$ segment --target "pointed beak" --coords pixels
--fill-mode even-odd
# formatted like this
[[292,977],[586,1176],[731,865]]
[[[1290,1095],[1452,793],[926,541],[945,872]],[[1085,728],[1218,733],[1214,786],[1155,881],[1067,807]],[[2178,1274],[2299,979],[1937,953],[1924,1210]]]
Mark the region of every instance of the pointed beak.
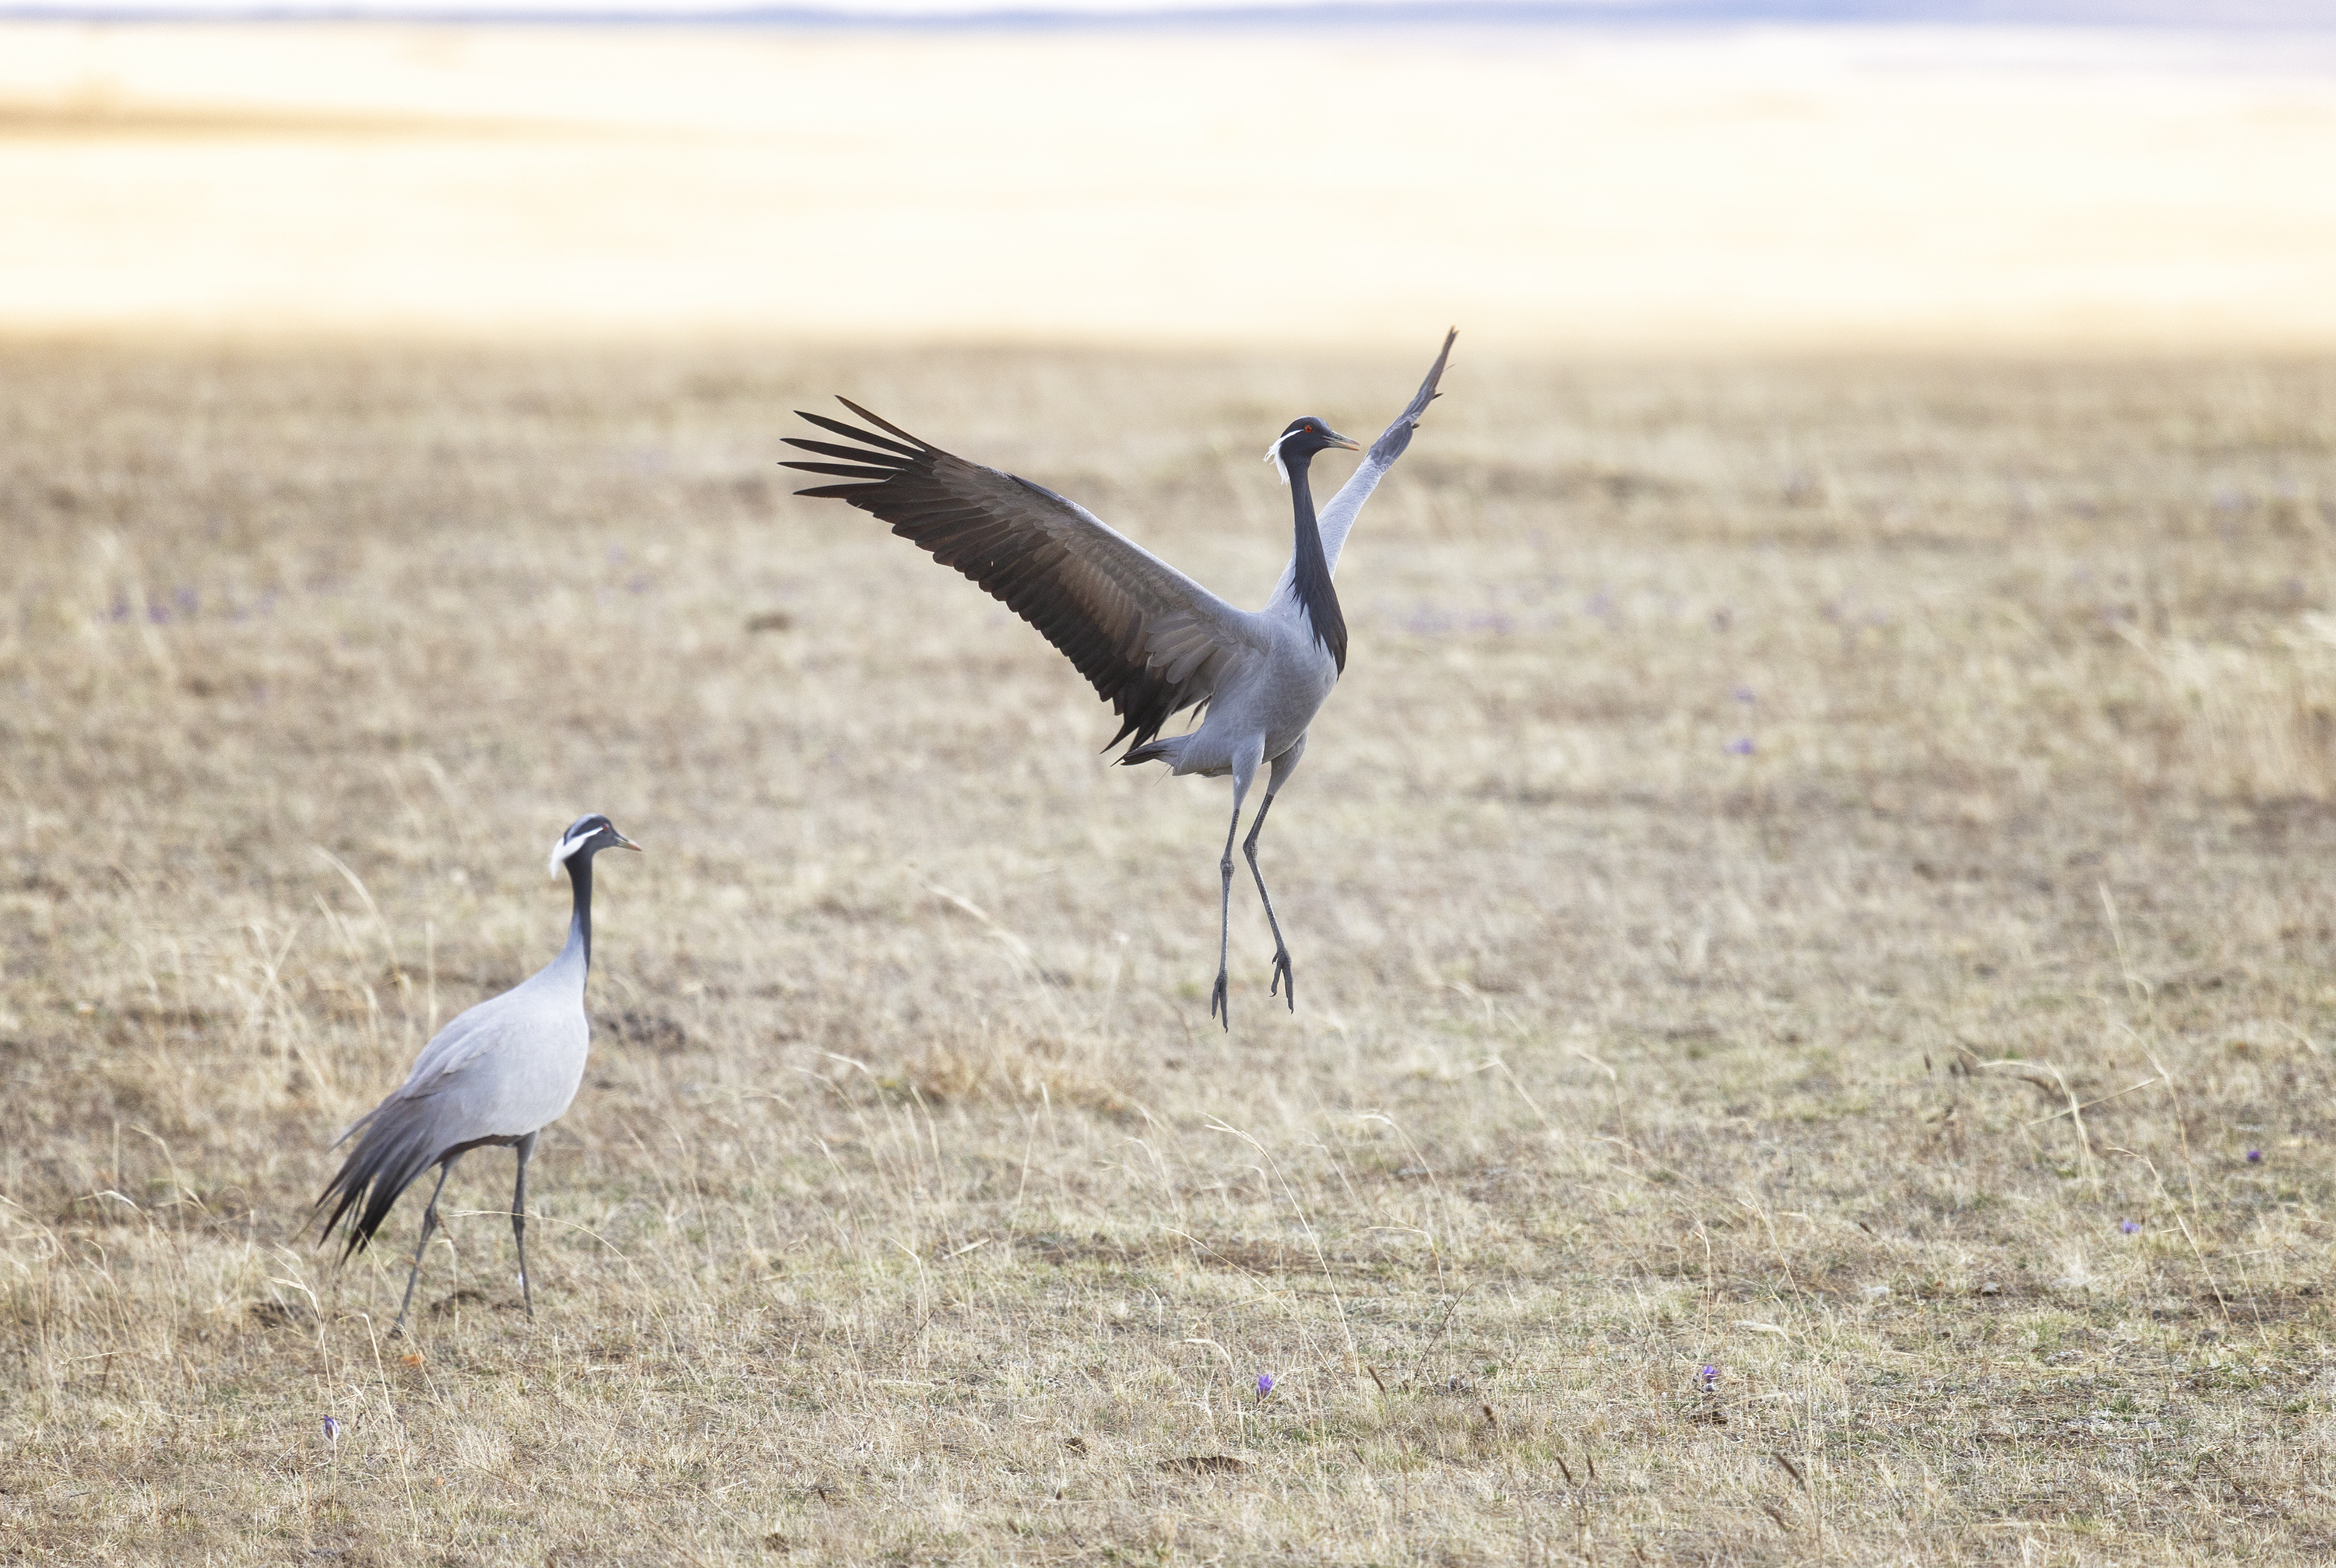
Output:
[[1360,450],[1360,443],[1332,431],[1329,438],[1335,445],[1350,450]]
[[643,851],[641,846],[612,829],[618,846],[622,848],[638,852]]

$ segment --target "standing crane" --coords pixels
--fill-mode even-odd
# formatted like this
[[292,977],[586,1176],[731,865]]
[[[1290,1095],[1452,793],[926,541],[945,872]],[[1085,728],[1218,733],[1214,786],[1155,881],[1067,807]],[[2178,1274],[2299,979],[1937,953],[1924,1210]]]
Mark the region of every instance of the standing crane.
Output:
[[[836,498],[871,513],[1012,609],[1071,660],[1122,721],[1106,750],[1127,739],[1121,765],[1165,761],[1173,775],[1232,776],[1233,807],[1221,867],[1221,945],[1210,1013],[1231,1028],[1227,962],[1233,844],[1245,799],[1260,766],[1270,767],[1264,797],[1242,845],[1276,941],[1271,989],[1294,1010],[1294,971],[1257,859],[1258,840],[1271,804],[1303,755],[1310,725],[1345,667],[1348,636],[1332,579],[1341,549],[1363,503],[1407,446],[1446,366],[1454,329],[1411,400],[1318,518],[1309,485],[1309,461],[1322,450],[1359,446],[1312,415],[1293,420],[1266,451],[1293,494],[1294,554],[1263,610],[1239,609],[1059,494],[1013,474],[969,463],[928,443],[846,399],[838,399],[875,431],[798,410],[801,418],[856,445],[790,436],[786,443],[835,462],[788,462],[784,466],[842,481],[798,491],[803,496]],[[1198,705],[1205,715],[1196,730],[1161,739],[1159,730],[1178,712]]]
[[606,848],[640,849],[598,813],[579,817],[554,844],[549,863],[551,875],[567,867],[574,900],[568,940],[557,959],[525,981],[464,1011],[434,1036],[418,1056],[404,1084],[346,1130],[334,1146],[355,1137],[357,1143],[318,1201],[317,1211],[334,1205],[322,1229],[326,1235],[352,1211],[342,1261],[366,1246],[405,1187],[433,1164],[440,1167],[393,1334],[402,1331],[428,1241],[438,1222],[437,1200],[456,1161],[472,1149],[488,1145],[515,1147],[518,1168],[511,1218],[526,1311],[533,1317],[524,1249],[527,1164],[540,1130],[564,1115],[581,1083],[590,1037],[583,998],[591,953],[592,857]]

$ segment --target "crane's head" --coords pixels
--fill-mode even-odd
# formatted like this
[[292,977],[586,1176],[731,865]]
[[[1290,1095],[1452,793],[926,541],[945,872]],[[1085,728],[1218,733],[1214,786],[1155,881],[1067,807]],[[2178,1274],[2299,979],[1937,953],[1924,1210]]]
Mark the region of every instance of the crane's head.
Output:
[[1266,452],[1265,460],[1274,463],[1283,483],[1289,482],[1289,463],[1292,461],[1302,463],[1319,452],[1335,447],[1357,451],[1360,443],[1332,430],[1323,420],[1314,416],[1303,416],[1291,422]]
[[604,814],[594,813],[579,817],[553,845],[548,869],[555,878],[562,865],[581,855],[589,862],[590,856],[604,849],[619,848],[638,851],[640,846],[625,838]]

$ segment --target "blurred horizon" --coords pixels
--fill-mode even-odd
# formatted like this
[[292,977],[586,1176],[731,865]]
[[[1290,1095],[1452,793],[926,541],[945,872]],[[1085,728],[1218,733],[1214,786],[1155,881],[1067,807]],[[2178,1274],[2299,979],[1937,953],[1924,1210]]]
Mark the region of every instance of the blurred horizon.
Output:
[[0,21],[0,188],[11,191],[11,242],[0,250],[0,335],[520,338],[745,336],[824,342],[959,342],[1412,350],[1457,321],[1477,353],[1936,352],[1996,354],[2321,353],[2336,346],[2336,34],[1849,22],[1623,27],[1495,24],[1463,5],[1464,24],[1122,29],[400,20]]
[[0,0],[0,20],[225,20],[229,21],[411,20],[439,22],[643,23],[725,25],[1089,26],[1308,24],[1660,27],[1770,24],[2154,28],[2203,31],[2336,30],[2336,5],[2330,0],[813,0],[788,5],[759,0]]

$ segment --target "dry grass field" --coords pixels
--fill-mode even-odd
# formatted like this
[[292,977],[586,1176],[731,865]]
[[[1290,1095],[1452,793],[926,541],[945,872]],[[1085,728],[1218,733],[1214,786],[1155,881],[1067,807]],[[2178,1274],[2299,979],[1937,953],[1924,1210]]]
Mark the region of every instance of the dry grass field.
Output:
[[[1237,901],[1232,1033],[1205,1018],[1224,787],[1106,766],[1106,716],[1034,633],[853,511],[789,498],[773,466],[793,408],[844,390],[932,438],[1057,485],[1243,600],[1262,595],[1286,550],[1286,500],[1256,454],[1293,413],[1375,431],[1433,349],[1368,363],[994,351],[5,349],[0,386],[0,1561],[33,1563],[2306,1563],[2336,1547],[2331,1095],[2336,1070],[2336,365],[1509,361],[1464,336],[1445,399],[1366,516],[1341,572],[1355,655],[1265,843],[1300,981],[1294,1018],[1263,994],[1270,944],[1252,898]],[[600,878],[594,1068],[535,1162],[536,1319],[520,1314],[500,1152],[465,1161],[404,1341],[386,1338],[420,1201],[346,1270],[302,1233],[335,1132],[392,1085],[435,1024],[550,956],[567,912],[543,850],[587,807],[647,844]]]

